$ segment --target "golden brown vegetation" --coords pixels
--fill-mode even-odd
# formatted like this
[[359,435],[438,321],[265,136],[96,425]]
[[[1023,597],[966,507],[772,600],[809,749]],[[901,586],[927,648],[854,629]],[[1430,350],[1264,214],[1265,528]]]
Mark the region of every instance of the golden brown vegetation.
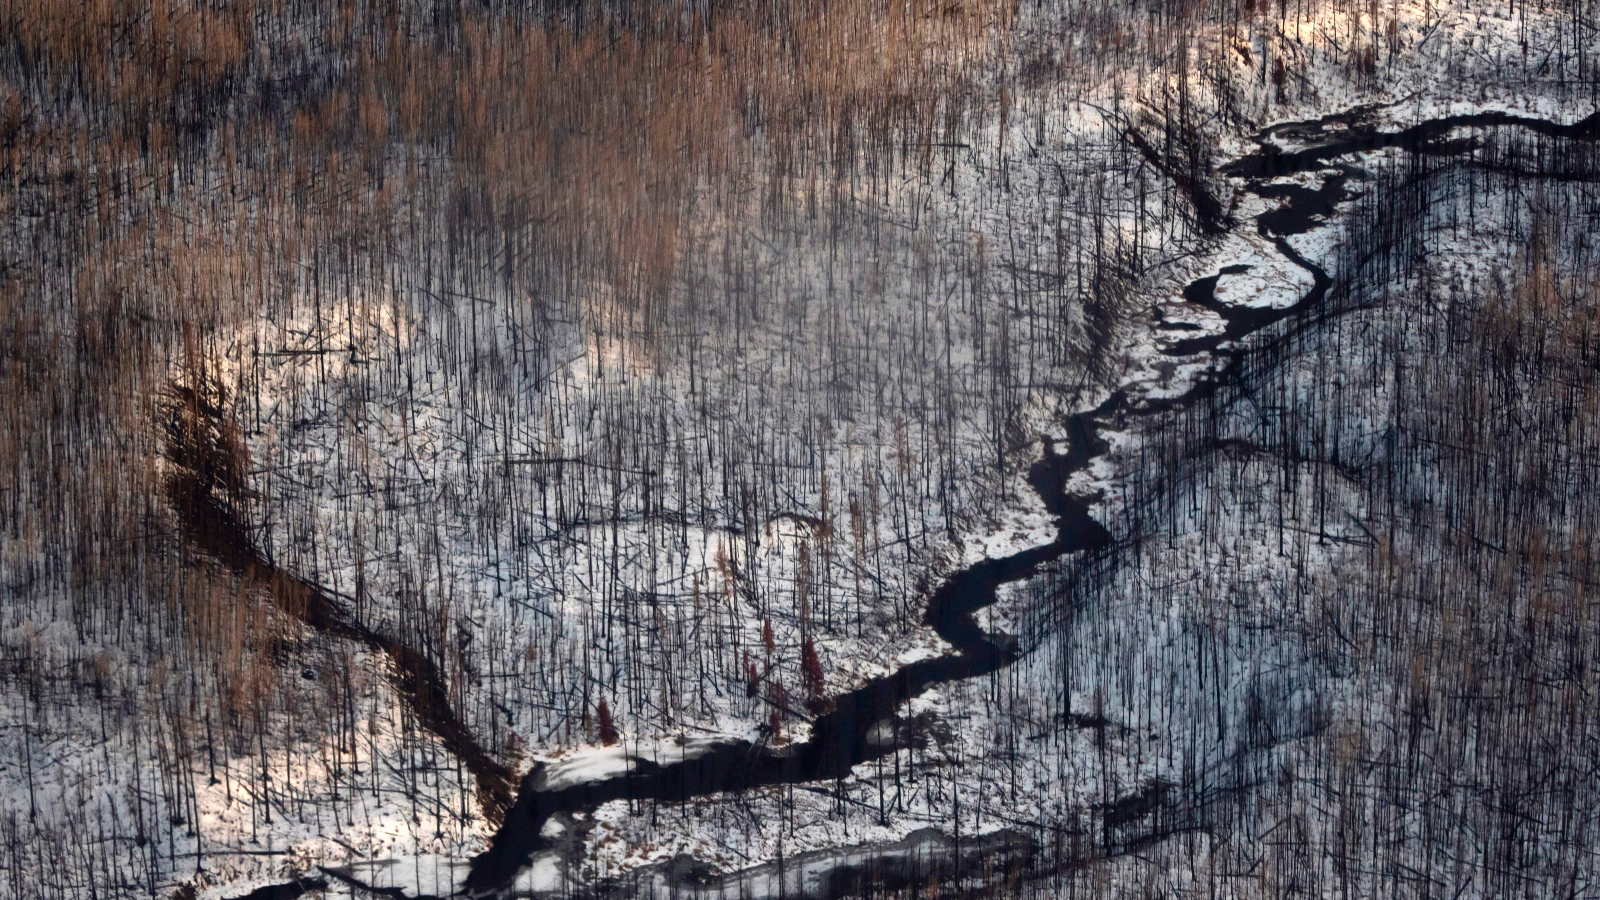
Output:
[[[217,325],[250,317],[275,298],[294,295],[300,263],[369,272],[417,222],[450,219],[448,234],[470,242],[493,231],[522,249],[520,264],[568,268],[607,281],[628,305],[659,301],[702,195],[744,189],[759,158],[773,160],[774,185],[793,175],[817,189],[818,173],[785,168],[829,145],[844,176],[863,146],[923,156],[938,137],[929,124],[960,111],[972,67],[1003,34],[1006,5],[930,3],[840,3],[640,19],[584,9],[545,21],[474,13],[440,27],[393,10],[247,3],[227,6],[94,2],[74,16],[45,15],[27,0],[7,0],[0,16],[16,78],[0,97],[8,251],[0,291],[6,353],[4,466],[12,532],[82,546],[79,595],[97,594],[81,578],[103,576],[124,591],[131,558],[152,595],[224,597],[227,585],[171,590],[162,585],[194,578],[170,569],[155,498],[151,403],[179,360],[197,358]],[[251,630],[211,625],[230,647]],[[328,57],[304,61],[306,38]],[[320,79],[317,66],[337,67],[337,78]]]

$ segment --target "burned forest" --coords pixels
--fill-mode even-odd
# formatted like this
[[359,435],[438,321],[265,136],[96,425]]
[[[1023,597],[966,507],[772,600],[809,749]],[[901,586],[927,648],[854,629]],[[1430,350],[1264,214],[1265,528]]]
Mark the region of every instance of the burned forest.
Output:
[[0,3],[0,900],[438,898],[754,900],[1140,898],[1600,898],[1600,595],[1600,385],[1600,6],[1593,0],[791,0],[479,0]]

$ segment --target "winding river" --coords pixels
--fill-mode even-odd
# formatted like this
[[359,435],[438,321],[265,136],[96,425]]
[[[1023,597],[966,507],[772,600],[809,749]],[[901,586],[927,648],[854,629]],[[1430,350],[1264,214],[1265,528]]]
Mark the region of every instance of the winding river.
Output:
[[[473,860],[460,893],[473,897],[506,894],[535,853],[554,848],[564,839],[544,836],[551,817],[591,812],[606,802],[622,799],[672,802],[765,786],[823,782],[846,777],[854,767],[895,753],[896,746],[868,739],[879,723],[892,722],[902,704],[935,685],[987,675],[1012,663],[1017,655],[1013,643],[980,628],[974,614],[995,601],[999,587],[1031,577],[1045,564],[1066,555],[1109,548],[1113,534],[1090,514],[1092,498],[1067,494],[1063,485],[1106,451],[1102,430],[1203,400],[1229,379],[1246,353],[1239,340],[1288,318],[1303,317],[1322,306],[1333,282],[1329,274],[1295,250],[1288,239],[1326,225],[1340,203],[1354,196],[1347,185],[1365,174],[1340,158],[1387,148],[1428,155],[1458,155],[1474,147],[1472,140],[1451,138],[1456,128],[1518,128],[1555,139],[1593,141],[1600,135],[1600,112],[1570,126],[1498,112],[1438,118],[1398,131],[1381,131],[1349,113],[1273,127],[1257,135],[1258,150],[1223,169],[1239,189],[1279,205],[1254,217],[1254,228],[1289,262],[1311,274],[1312,286],[1291,305],[1273,308],[1230,306],[1215,297],[1219,279],[1250,268],[1233,264],[1190,283],[1182,292],[1185,302],[1215,313],[1223,323],[1222,331],[1177,340],[1163,351],[1169,358],[1210,355],[1221,363],[1179,396],[1152,400],[1133,385],[1117,390],[1097,408],[1071,417],[1061,440],[1044,439],[1042,458],[1030,468],[1029,483],[1055,518],[1056,536],[1051,542],[1006,557],[986,559],[951,576],[931,595],[924,621],[956,649],[953,654],[917,662],[834,699],[834,708],[814,720],[808,741],[781,747],[738,741],[714,744],[692,757],[666,765],[635,758],[626,774],[582,783],[550,785],[544,765],[525,775],[489,848]],[[416,664],[422,657],[354,625],[339,612],[336,601],[302,580],[279,573],[292,587],[286,604],[319,630],[348,637],[384,651],[396,662],[407,699],[425,710],[424,718],[490,787],[485,807],[505,804],[504,769],[481,752],[443,702],[437,671]],[[199,546],[231,566],[270,579],[274,574],[227,510],[188,487],[172,497],[210,536],[190,532]],[[262,889],[261,897],[298,897],[304,881]],[[1279,180],[1300,172],[1325,172],[1316,188]],[[1221,204],[1198,186],[1197,208],[1222,209]],[[324,873],[363,888],[348,870],[328,868]],[[1239,227],[1223,216],[1224,232]]]

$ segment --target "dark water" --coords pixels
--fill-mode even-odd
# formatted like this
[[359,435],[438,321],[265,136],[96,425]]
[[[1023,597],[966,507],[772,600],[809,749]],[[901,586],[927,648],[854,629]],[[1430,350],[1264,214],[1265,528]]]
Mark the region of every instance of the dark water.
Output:
[[[1014,662],[1016,650],[1008,640],[983,632],[973,614],[994,602],[1000,586],[1034,576],[1042,565],[1068,554],[1107,548],[1112,535],[1089,515],[1090,499],[1066,495],[1062,485],[1106,450],[1100,430],[1131,414],[1147,415],[1190,404],[1213,392],[1229,370],[1224,365],[1221,375],[1201,380],[1184,396],[1134,405],[1128,391],[1117,391],[1095,410],[1072,416],[1060,442],[1046,439],[1042,458],[1030,471],[1029,483],[1056,519],[1057,537],[1050,543],[1001,558],[984,560],[952,576],[931,596],[924,621],[956,649],[953,655],[921,661],[834,699],[834,708],[814,720],[808,741],[783,747],[739,741],[717,744],[698,757],[663,765],[637,758],[625,775],[554,789],[547,788],[543,765],[528,773],[489,848],[473,860],[463,893],[490,896],[508,891],[533,854],[556,845],[539,833],[552,816],[588,812],[612,800],[686,801],[698,796],[765,786],[822,782],[846,777],[854,766],[893,754],[896,746],[867,739],[877,723],[892,722],[900,705],[935,685],[989,674]],[[1313,285],[1295,304],[1281,308],[1242,308],[1221,304],[1214,295],[1219,278],[1249,269],[1233,265],[1186,285],[1183,299],[1217,314],[1225,324],[1222,333],[1179,340],[1164,352],[1172,357],[1208,353],[1237,364],[1244,351],[1233,344],[1253,333],[1321,306],[1333,281],[1324,270],[1295,251],[1286,238],[1326,225],[1339,203],[1354,196],[1348,186],[1361,170],[1334,161],[1346,155],[1394,147],[1421,154],[1459,154],[1473,145],[1467,140],[1445,140],[1458,127],[1517,127],[1553,137],[1593,140],[1600,135],[1600,113],[1570,126],[1501,113],[1484,113],[1443,118],[1387,133],[1334,116],[1316,122],[1279,126],[1261,134],[1259,150],[1222,170],[1243,181],[1245,190],[1281,204],[1255,218],[1256,229],[1286,258],[1312,275]],[[1123,826],[1160,804],[1160,795],[1145,792],[1108,807],[1106,814]],[[1330,170],[1315,188],[1267,183],[1297,172]],[[841,864],[839,878],[823,880],[829,894],[847,894],[854,869]],[[1304,149],[1285,151],[1270,141],[1285,135],[1309,143]],[[347,880],[347,872],[324,870]],[[1344,126],[1330,135],[1329,125]]]
[[903,703],[934,685],[988,674],[1013,662],[1015,652],[1009,643],[996,641],[976,624],[974,612],[992,603],[1000,585],[1030,577],[1043,564],[1067,553],[1098,548],[1109,544],[1110,534],[1088,515],[1088,502],[1063,496],[1059,488],[1066,477],[1089,463],[1102,448],[1086,420],[1071,430],[1065,454],[1048,444],[1044,458],[1032,468],[1029,480],[1056,516],[1059,534],[1054,542],[1002,558],[985,560],[952,576],[932,595],[924,620],[958,651],[954,654],[917,662],[834,699],[834,708],[812,721],[810,738],[803,743],[777,748],[740,741],[719,744],[701,756],[665,766],[637,759],[631,772],[614,778],[551,790],[543,789],[544,768],[535,768],[524,780],[521,793],[489,850],[475,859],[463,890],[468,893],[492,893],[508,886],[534,853],[552,845],[538,833],[553,814],[588,811],[617,799],[683,801],[702,795],[764,786],[827,781],[846,777],[854,766],[893,754],[895,745],[867,740],[875,725],[892,718]]
[[[491,894],[508,888],[533,854],[552,845],[538,834],[552,814],[588,811],[616,799],[685,801],[697,796],[763,786],[827,781],[846,777],[854,766],[893,754],[895,746],[867,740],[877,723],[892,719],[902,704],[937,684],[986,675],[1012,663],[1016,652],[1011,643],[982,631],[973,614],[994,602],[1000,586],[1032,577],[1042,565],[1068,554],[1105,548],[1112,541],[1109,531],[1089,514],[1090,499],[1066,495],[1062,485],[1106,450],[1099,430],[1129,405],[1126,392],[1118,391],[1094,411],[1071,416],[1061,445],[1047,438],[1042,459],[1030,469],[1029,484],[1056,519],[1057,536],[1052,542],[1001,558],[987,559],[953,575],[931,596],[924,621],[956,649],[954,654],[918,662],[835,699],[836,708],[814,720],[809,741],[778,749],[741,742],[721,744],[702,756],[663,767],[641,759],[627,775],[551,791],[542,788],[543,770],[530,771],[515,804],[489,849],[474,860],[463,890],[469,894]],[[1185,299],[1217,312],[1228,325],[1222,334],[1185,340],[1167,352],[1177,356],[1208,352],[1321,302],[1332,281],[1322,269],[1298,256],[1282,237],[1317,228],[1346,195],[1343,175],[1331,177],[1317,190],[1251,184],[1251,191],[1285,200],[1283,208],[1261,216],[1257,224],[1285,256],[1314,274],[1314,287],[1295,305],[1281,309],[1244,309],[1226,306],[1213,299],[1219,275],[1200,279],[1185,288]],[[1176,401],[1160,403],[1159,409],[1170,409]]]

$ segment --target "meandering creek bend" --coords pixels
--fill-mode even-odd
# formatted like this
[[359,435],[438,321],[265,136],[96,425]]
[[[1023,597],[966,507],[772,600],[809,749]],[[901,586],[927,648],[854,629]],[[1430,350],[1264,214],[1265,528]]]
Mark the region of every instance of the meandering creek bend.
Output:
[[[1570,126],[1502,113],[1480,113],[1433,120],[1391,133],[1358,123],[1355,113],[1275,127],[1258,136],[1258,150],[1223,169],[1247,192],[1282,204],[1255,217],[1255,228],[1288,261],[1311,274],[1313,285],[1294,304],[1278,308],[1229,306],[1215,298],[1219,278],[1249,268],[1229,265],[1186,286],[1183,299],[1216,314],[1224,322],[1222,332],[1178,340],[1163,352],[1172,358],[1209,354],[1221,364],[1180,396],[1156,400],[1139,395],[1137,386],[1118,389],[1096,409],[1070,417],[1060,442],[1045,438],[1042,458],[1030,468],[1029,482],[1056,520],[1055,540],[1005,557],[986,559],[950,576],[931,596],[924,620],[957,652],[911,664],[833,699],[833,708],[813,720],[808,740],[780,747],[737,741],[716,744],[698,755],[666,765],[636,758],[625,775],[549,789],[543,764],[528,772],[510,802],[509,771],[482,751],[447,705],[440,675],[422,654],[353,623],[321,589],[267,564],[228,505],[211,498],[209,479],[194,478],[168,487],[195,545],[235,570],[274,585],[276,602],[319,631],[353,640],[387,654],[396,665],[402,695],[476,777],[485,813],[505,812],[489,849],[474,859],[460,893],[490,897],[508,892],[533,855],[556,845],[541,833],[553,815],[586,813],[613,799],[683,801],[710,794],[841,779],[856,766],[894,753],[894,745],[868,739],[877,724],[893,720],[902,704],[936,685],[990,674],[1017,658],[1012,642],[982,630],[974,613],[994,602],[1000,586],[1034,576],[1041,566],[1068,554],[1107,548],[1113,535],[1089,514],[1094,498],[1069,495],[1063,485],[1106,451],[1102,429],[1197,402],[1224,383],[1245,352],[1235,343],[1258,330],[1320,308],[1333,282],[1326,271],[1297,252],[1287,239],[1327,224],[1338,203],[1352,196],[1345,186],[1362,173],[1339,158],[1395,146],[1415,154],[1454,155],[1470,148],[1470,141],[1448,139],[1456,128],[1516,127],[1552,138],[1593,141],[1600,135],[1600,112]],[[1326,172],[1317,188],[1273,181],[1299,172]],[[250,896],[296,897],[304,880],[268,889],[294,891]],[[324,873],[362,887],[348,870],[324,869]],[[1299,149],[1283,150],[1275,140],[1283,136],[1296,141]],[[366,889],[378,895],[401,896],[397,891]],[[1213,197],[1199,205],[1220,209]]]

